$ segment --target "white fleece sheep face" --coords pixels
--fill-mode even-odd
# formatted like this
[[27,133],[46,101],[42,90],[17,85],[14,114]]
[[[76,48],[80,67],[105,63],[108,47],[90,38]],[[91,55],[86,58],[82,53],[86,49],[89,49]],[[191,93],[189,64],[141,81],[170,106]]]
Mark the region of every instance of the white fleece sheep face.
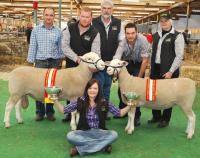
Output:
[[[81,58],[85,61],[91,63],[90,65],[89,63],[89,68],[94,69],[98,68],[98,70],[104,70],[105,66],[105,64],[103,60],[101,59],[100,58],[96,53],[92,52],[88,53],[82,56]],[[96,67],[95,65],[96,62]]]
[[108,74],[110,75],[114,75],[114,77],[117,73],[118,71],[118,74],[121,70],[121,69],[124,65],[125,64],[124,61],[122,61],[118,59],[113,59],[108,66],[107,71]]

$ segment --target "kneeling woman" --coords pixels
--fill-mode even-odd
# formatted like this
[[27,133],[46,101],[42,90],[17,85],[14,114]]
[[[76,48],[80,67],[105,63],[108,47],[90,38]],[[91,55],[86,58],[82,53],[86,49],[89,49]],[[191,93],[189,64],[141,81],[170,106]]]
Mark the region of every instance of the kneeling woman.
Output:
[[76,147],[71,148],[70,155],[72,156],[79,155],[77,154],[83,155],[92,153],[100,151],[104,151],[110,153],[112,149],[111,143],[112,143],[116,140],[118,136],[117,132],[110,130],[106,130],[105,121],[106,114],[107,110],[116,116],[123,116],[130,110],[130,105],[120,110],[111,103],[104,100],[101,93],[102,92],[100,88],[99,81],[95,79],[92,79],[87,83],[83,97],[78,98],[76,102],[72,102],[68,105],[64,107],[57,101],[55,101],[55,105],[61,113],[67,114],[76,110],[78,110],[80,116],[78,124],[76,131],[72,131],[67,134],[67,138],[70,143]]

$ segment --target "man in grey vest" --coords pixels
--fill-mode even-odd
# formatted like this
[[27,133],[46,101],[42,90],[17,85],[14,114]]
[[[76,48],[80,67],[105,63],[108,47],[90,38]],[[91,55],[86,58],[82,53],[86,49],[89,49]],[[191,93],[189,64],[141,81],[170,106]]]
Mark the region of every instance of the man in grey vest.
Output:
[[[151,67],[150,78],[153,79],[165,79],[178,78],[179,76],[179,68],[182,62],[183,57],[184,53],[184,39],[182,34],[176,31],[172,25],[172,22],[171,17],[168,13],[164,13],[160,15],[160,20],[159,22],[160,26],[160,30],[153,35],[152,57],[151,58]],[[149,125],[150,124],[154,123],[158,123],[158,127],[161,128],[165,127],[169,125],[170,117],[171,119],[172,108],[167,109],[163,110],[163,113],[161,113],[161,110],[152,110],[153,116],[152,120],[148,120]],[[168,88],[172,88],[174,87],[170,87]]]
[[[112,16],[113,6],[114,6],[112,1],[110,0],[103,0],[101,4],[101,15],[98,17],[94,19],[92,23],[95,28],[99,31],[101,40],[101,57],[103,61],[111,61],[118,47],[119,42],[121,41],[124,34],[121,28],[121,20],[116,18]],[[94,74],[94,78],[98,79],[100,82],[103,92],[104,98],[108,101],[109,101],[110,95],[110,91],[112,80],[110,76],[106,73],[106,70],[102,70],[104,71],[100,71]]]

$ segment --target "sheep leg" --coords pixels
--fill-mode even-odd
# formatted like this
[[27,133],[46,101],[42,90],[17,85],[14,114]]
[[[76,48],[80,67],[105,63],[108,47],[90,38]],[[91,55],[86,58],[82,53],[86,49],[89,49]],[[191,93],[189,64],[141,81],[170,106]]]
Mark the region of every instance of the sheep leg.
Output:
[[128,113],[128,121],[125,129],[126,133],[129,129],[130,127],[131,118],[130,115],[132,115],[131,112],[132,114],[131,109]]
[[132,133],[134,130],[134,121],[135,115],[136,107],[132,107],[129,112],[128,115],[130,118],[130,124],[129,128],[127,132],[128,134],[132,134]]
[[16,113],[16,119],[19,124],[22,124],[23,122],[22,116],[21,113],[21,106],[22,100],[20,99],[17,103],[15,107]]
[[188,119],[188,123],[186,131],[187,134],[187,138],[190,139],[191,139],[194,134],[195,128],[195,124],[196,118],[194,113],[191,109],[190,113],[189,111],[187,115]]
[[6,104],[5,112],[4,119],[5,128],[9,128],[10,126],[10,115],[13,108],[18,101],[19,99],[19,97],[15,96],[11,96]]
[[71,123],[70,121],[71,130],[74,130],[72,131],[76,130],[77,126],[76,125],[76,111],[72,112],[71,113]]
[[77,110],[76,113],[76,124],[77,126],[79,121],[80,115],[78,111]]
[[187,127],[185,132],[186,132],[188,140],[189,139],[191,139],[194,134],[195,129],[195,125],[196,117],[193,111],[191,106],[189,106],[186,104],[182,104],[181,109],[182,107],[182,109],[186,115],[188,119],[188,122]]

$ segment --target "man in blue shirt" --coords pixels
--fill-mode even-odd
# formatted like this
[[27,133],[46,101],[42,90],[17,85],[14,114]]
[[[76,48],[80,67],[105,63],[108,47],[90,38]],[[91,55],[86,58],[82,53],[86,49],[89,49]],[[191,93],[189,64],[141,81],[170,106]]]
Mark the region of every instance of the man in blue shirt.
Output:
[[[119,45],[119,46],[114,57],[112,58],[116,59],[120,59],[124,60],[128,62],[127,69],[129,73],[130,74],[134,76],[140,77],[144,77],[146,68],[148,64],[149,56],[148,52],[150,49],[149,44],[146,38],[146,37],[139,33],[137,33],[137,28],[135,24],[133,23],[127,23],[125,27],[125,37]],[[141,114],[140,109],[138,106],[136,109],[135,118],[134,122],[135,126],[139,126],[140,124],[140,116]],[[122,102],[120,90],[119,88],[118,92],[120,101],[119,106],[120,109],[124,108],[126,105]],[[117,118],[119,117],[114,117]]]
[[[60,68],[61,66],[61,60],[64,56],[61,49],[61,33],[60,29],[54,26],[53,23],[55,15],[54,10],[51,8],[45,8],[44,11],[44,20],[43,24],[38,26],[34,28],[31,34],[30,44],[29,48],[27,61],[35,65],[35,67],[40,68]],[[44,119],[45,112],[49,121],[53,121],[55,120],[54,113],[55,112],[51,103],[46,104],[46,109],[44,103],[40,102],[41,101],[36,101],[36,121],[40,121]]]

